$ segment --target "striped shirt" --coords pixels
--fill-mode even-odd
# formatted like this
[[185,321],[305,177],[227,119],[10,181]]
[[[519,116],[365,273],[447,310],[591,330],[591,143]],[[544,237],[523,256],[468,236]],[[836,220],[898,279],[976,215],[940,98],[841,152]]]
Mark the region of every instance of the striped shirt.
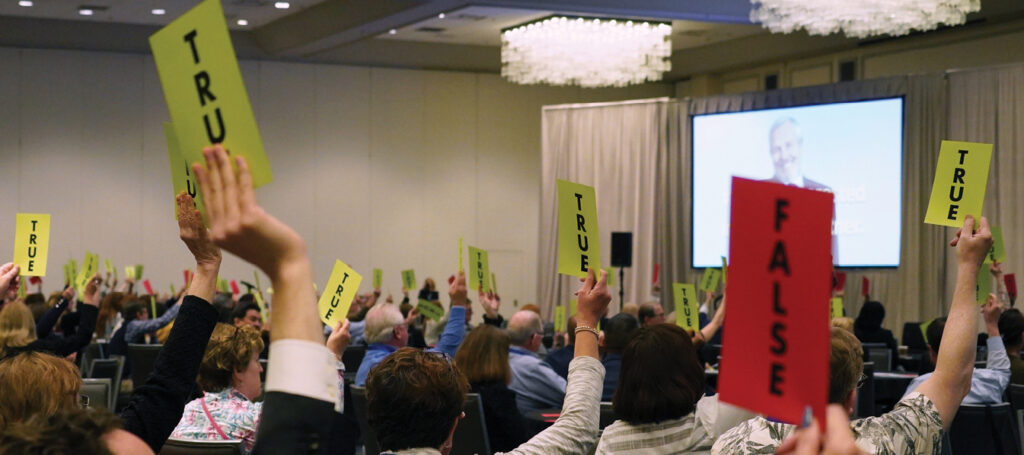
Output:
[[680,418],[656,423],[634,425],[619,419],[605,428],[597,448],[596,454],[707,454],[718,436],[733,426],[750,418],[753,414],[719,402],[716,396],[705,397],[698,401],[694,412]]

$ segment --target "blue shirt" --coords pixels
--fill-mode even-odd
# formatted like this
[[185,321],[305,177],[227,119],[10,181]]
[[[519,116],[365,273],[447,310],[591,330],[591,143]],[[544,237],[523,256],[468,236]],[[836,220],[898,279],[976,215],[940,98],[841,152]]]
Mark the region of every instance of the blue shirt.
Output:
[[[1002,403],[1004,393],[1010,381],[1010,361],[1000,336],[990,337],[987,339],[988,355],[986,369],[975,368],[973,372],[969,394],[963,399],[962,404],[974,405]],[[928,373],[915,378],[908,386],[904,398],[912,392],[926,380],[931,377],[932,373]]]
[[[453,358],[465,335],[465,308],[461,306],[455,306],[450,309],[448,321],[436,347],[427,350],[429,352],[441,352]],[[370,370],[389,355],[397,350],[395,347],[381,343],[370,344],[357,372],[355,382],[357,386],[364,387]]]
[[167,325],[176,317],[182,304],[180,302],[166,310],[164,314],[157,318],[144,320],[133,320],[128,323],[125,330],[125,339],[126,343],[141,343],[145,334],[151,332],[155,331]]
[[606,402],[612,401],[616,389],[621,367],[622,355],[618,353],[607,353],[602,360],[602,364],[605,368],[606,372],[602,392],[601,401]]
[[569,345],[552,351],[545,357],[544,362],[551,366],[554,371],[562,377],[567,379],[569,365],[575,354],[574,349],[574,345]]
[[[361,321],[350,322],[349,331],[351,337],[350,342],[350,346],[359,344],[363,342],[365,329],[365,320]],[[333,331],[333,327],[324,324],[324,336],[329,336]]]
[[525,415],[529,413],[552,408],[561,408],[564,400],[567,381],[556,373],[548,364],[544,362],[534,353],[514,345],[510,350],[509,360],[512,378],[509,388],[517,394],[516,402],[520,412]]

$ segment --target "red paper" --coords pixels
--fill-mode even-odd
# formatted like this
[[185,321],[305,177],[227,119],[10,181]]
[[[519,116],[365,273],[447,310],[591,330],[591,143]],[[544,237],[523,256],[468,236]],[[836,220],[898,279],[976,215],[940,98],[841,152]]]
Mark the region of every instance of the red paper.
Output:
[[188,285],[190,282],[190,271],[186,269],[186,270],[183,271],[184,277],[185,286],[189,286]]
[[240,295],[240,290],[238,285],[236,281],[232,280],[231,282],[230,280],[230,285],[232,292],[232,294],[236,295]]
[[150,281],[147,279],[142,282],[147,293],[147,295],[154,295],[154,294]]
[[730,233],[728,305],[724,322],[733,336],[724,338],[719,386],[721,400],[788,423],[800,424],[805,406],[810,406],[818,422],[824,422],[829,382],[830,337],[827,301],[831,294],[831,234],[833,195],[829,193],[733,177]]
[[840,291],[844,289],[845,285],[846,277],[846,273],[842,272],[836,272],[836,281],[835,290]]
[[41,284],[42,281],[41,277],[35,276],[31,276],[33,277],[29,277],[29,283],[33,285],[37,285]]
[[660,264],[656,263],[654,265],[654,269],[652,281],[652,284],[658,284],[659,280],[659,278]]
[[861,291],[863,296],[867,297],[869,294],[870,290],[870,286],[869,279],[866,277],[862,277],[862,287]]
[[1007,293],[1011,298],[1017,298],[1017,287],[1015,279],[1015,275],[1011,273],[1012,274],[1004,274],[1004,282],[1006,287]]

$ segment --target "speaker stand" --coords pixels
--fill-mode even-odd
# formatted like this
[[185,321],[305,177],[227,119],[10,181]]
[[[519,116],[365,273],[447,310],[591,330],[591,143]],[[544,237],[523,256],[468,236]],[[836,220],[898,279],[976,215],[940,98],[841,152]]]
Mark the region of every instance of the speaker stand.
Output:
[[619,282],[620,286],[619,293],[620,300],[619,307],[619,312],[622,312],[623,307],[624,303],[624,267],[619,267]]

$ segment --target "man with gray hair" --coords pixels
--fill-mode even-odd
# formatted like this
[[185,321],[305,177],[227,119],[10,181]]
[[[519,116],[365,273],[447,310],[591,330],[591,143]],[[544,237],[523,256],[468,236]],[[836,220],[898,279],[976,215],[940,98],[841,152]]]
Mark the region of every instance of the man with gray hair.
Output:
[[519,311],[510,318],[507,328],[511,343],[509,359],[512,378],[509,388],[515,392],[518,410],[524,415],[545,409],[562,408],[567,382],[550,365],[542,361],[536,353],[541,345],[543,334],[543,326],[540,317],[532,311]]

